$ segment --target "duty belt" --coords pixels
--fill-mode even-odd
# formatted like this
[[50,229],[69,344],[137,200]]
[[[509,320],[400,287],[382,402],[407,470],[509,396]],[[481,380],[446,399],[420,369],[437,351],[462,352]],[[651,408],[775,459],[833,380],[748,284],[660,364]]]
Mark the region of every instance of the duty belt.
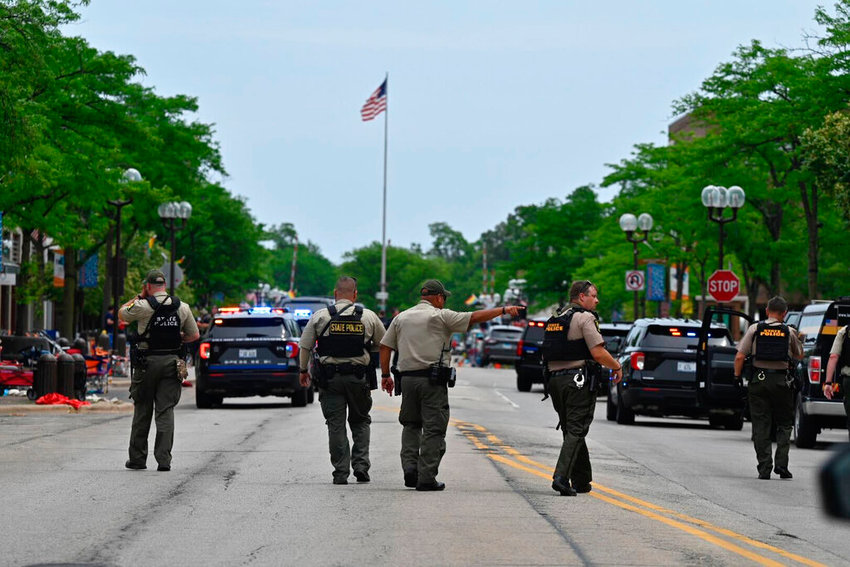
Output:
[[584,368],[575,368],[573,369],[562,369],[553,371],[549,371],[549,375],[552,377],[566,375],[573,373],[577,373],[581,372]]
[[550,377],[561,376],[566,376],[573,375],[573,381],[576,387],[582,389],[586,381],[585,372],[585,367],[570,369],[563,369],[554,371],[550,371]]
[[422,369],[420,370],[402,371],[398,374],[402,377],[408,376],[425,377],[431,377],[431,369]]
[[352,363],[343,363],[341,364],[322,364],[323,369],[329,370],[333,370],[335,374],[344,375],[348,375],[353,374],[361,377],[365,374],[366,366]]
[[783,377],[787,375],[787,370],[783,369],[766,369],[755,367],[753,367],[755,380],[763,381],[766,377],[768,375],[774,374],[783,376]]

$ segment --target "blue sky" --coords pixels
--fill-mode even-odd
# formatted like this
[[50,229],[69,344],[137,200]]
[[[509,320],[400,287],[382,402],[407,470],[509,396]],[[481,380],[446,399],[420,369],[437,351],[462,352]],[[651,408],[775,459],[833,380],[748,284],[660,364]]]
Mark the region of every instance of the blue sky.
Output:
[[[313,240],[334,263],[347,251],[380,240],[384,117],[362,123],[358,110],[389,72],[389,139],[387,236],[394,245],[431,244],[427,224],[445,221],[472,241],[507,217],[516,206],[564,197],[581,184],[599,184],[608,171],[605,164],[628,158],[635,143],[664,143],[674,100],[692,91],[740,45],[757,38],[769,46],[801,47],[803,32],[817,30],[812,17],[818,2],[806,0],[569,1],[533,2],[397,2],[166,0],[93,0],[67,33],[84,37],[96,48],[134,55],[148,74],[140,80],[161,95],[186,94],[199,98],[198,120],[214,124],[228,175],[222,182],[233,194],[245,197],[255,219],[266,224],[293,223],[303,241]],[[705,180],[693,180],[696,207]],[[613,190],[601,190],[600,198],[610,200]]]

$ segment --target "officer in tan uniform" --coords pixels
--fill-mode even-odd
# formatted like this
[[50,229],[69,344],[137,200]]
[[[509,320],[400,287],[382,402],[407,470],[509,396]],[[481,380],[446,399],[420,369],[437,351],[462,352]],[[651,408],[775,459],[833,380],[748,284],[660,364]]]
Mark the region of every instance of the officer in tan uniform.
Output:
[[456,332],[466,332],[475,324],[506,314],[517,316],[522,309],[519,305],[462,313],[443,308],[450,292],[437,280],[427,280],[420,289],[421,299],[418,304],[402,312],[393,319],[381,343],[380,356],[382,375],[382,388],[389,393],[393,392],[394,380],[390,373],[390,362],[394,351],[398,353],[397,368],[393,368],[394,374],[401,383],[402,400],[399,420],[403,427],[400,453],[405,485],[421,491],[436,491],[445,489],[445,484],[436,480],[441,459],[446,449],[445,438],[449,417],[448,387],[454,385],[453,370],[450,366],[451,335]]
[[[777,295],[769,300],[766,310],[767,320],[750,326],[739,344],[734,363],[734,373],[736,380],[740,380],[746,356],[752,354],[752,372],[748,385],[748,397],[752,427],[752,437],[758,463],[758,479],[770,480],[771,469],[783,479],[789,479],[793,477],[788,467],[791,431],[793,426],[795,392],[788,364],[803,357],[802,346],[795,332],[783,323],[787,309],[787,301]],[[772,443],[769,434],[774,423],[776,427],[776,445],[775,458],[771,457]]]
[[[346,485],[352,468],[357,482],[369,482],[370,411],[372,406],[371,389],[378,387],[370,352],[377,352],[386,329],[373,311],[353,305],[357,298],[356,279],[344,276],[337,281],[334,292],[335,304],[327,309],[318,310],[312,316],[305,327],[300,340],[300,384],[308,387],[312,381],[308,371],[314,347],[319,357],[312,369],[320,391],[319,398],[328,429],[330,459],[334,468],[333,484]],[[353,443],[350,448],[346,427],[346,410]]]
[[118,314],[119,319],[128,323],[138,323],[133,348],[130,395],[134,403],[134,412],[129,449],[129,459],[125,464],[126,468],[136,470],[145,469],[148,450],[148,437],[152,419],[155,415],[156,430],[154,455],[158,463],[157,471],[169,471],[171,467],[174,426],[174,408],[180,400],[183,377],[177,363],[185,364],[180,358],[182,344],[193,342],[199,338],[198,326],[188,304],[167,293],[165,276],[161,270],[152,270],[146,275],[142,292],[120,308]]
[[847,325],[838,330],[838,331],[831,347],[823,389],[826,398],[831,400],[838,391],[837,385],[839,384],[844,393],[844,406],[847,417],[847,426],[850,433],[850,396],[846,393],[850,387],[850,343],[850,338]]
[[[593,419],[598,388],[602,386],[601,366],[612,369],[615,384],[622,380],[622,367],[605,348],[605,342],[599,330],[598,317],[594,310],[599,301],[597,288],[588,280],[572,282],[570,290],[570,305],[562,312],[548,321],[543,351],[547,366],[548,388],[554,408],[558,414],[562,431],[563,441],[553,476],[552,488],[563,496],[574,496],[579,492],[585,493],[591,490],[592,470],[585,438]],[[558,340],[560,334],[566,317],[570,318],[567,332]]]

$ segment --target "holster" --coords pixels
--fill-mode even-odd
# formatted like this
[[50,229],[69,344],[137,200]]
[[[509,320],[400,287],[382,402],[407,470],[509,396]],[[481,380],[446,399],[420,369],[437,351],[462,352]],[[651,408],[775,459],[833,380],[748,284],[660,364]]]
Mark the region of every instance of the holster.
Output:
[[456,380],[456,371],[454,368],[437,365],[432,365],[431,368],[429,378],[429,383],[436,385],[441,385],[449,387],[454,387]]
[[130,359],[132,367],[141,370],[145,370],[147,366],[147,359],[145,351],[139,348],[138,344],[132,344],[130,350]]
[[402,391],[402,386],[401,386],[403,374],[398,370],[398,368],[392,365],[391,369],[391,373],[393,377],[394,381],[394,395],[401,395]]
[[313,380],[320,389],[327,389],[329,379],[324,370],[323,366],[319,361],[319,356],[314,350],[312,354],[311,367],[311,375]]

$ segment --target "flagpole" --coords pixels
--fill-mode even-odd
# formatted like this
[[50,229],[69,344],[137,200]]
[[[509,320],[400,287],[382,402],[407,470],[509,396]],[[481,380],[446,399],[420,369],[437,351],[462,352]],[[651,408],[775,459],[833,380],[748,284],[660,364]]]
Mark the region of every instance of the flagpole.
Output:
[[386,99],[385,120],[384,154],[383,175],[383,198],[382,231],[381,279],[380,277],[381,294],[379,302],[380,308],[386,315],[386,303],[387,299],[386,284],[386,256],[387,252],[386,245],[386,211],[387,189],[387,168],[388,124],[388,72],[385,78],[386,89],[385,94]]

